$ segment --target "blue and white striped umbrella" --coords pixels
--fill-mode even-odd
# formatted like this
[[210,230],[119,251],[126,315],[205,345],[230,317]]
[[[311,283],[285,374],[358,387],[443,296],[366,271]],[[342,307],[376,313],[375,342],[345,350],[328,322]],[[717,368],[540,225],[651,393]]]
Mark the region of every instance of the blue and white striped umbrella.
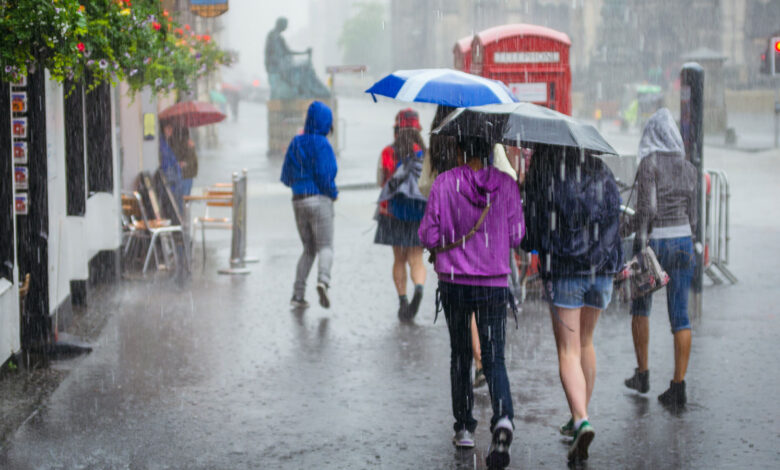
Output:
[[376,94],[408,102],[424,102],[455,107],[465,107],[518,102],[518,100],[504,84],[498,81],[450,69],[420,69],[416,70],[399,70],[383,78],[366,91],[376,100]]

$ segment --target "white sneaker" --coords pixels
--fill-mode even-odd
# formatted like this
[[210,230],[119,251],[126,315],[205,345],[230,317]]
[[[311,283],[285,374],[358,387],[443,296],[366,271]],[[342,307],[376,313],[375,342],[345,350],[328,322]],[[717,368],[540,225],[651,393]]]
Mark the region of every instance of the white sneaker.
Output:
[[318,282],[317,287],[317,291],[319,295],[319,302],[322,307],[326,309],[330,307],[330,302],[328,294],[328,285],[322,282]]
[[293,296],[290,302],[291,306],[295,308],[308,308],[309,304],[305,299],[301,298],[297,298]]
[[486,459],[486,464],[488,469],[504,469],[510,464],[510,456],[509,452],[513,436],[513,427],[511,421],[505,417],[499,420],[494,427],[492,441]]
[[458,448],[471,448],[475,447],[475,444],[473,436],[468,430],[464,429],[458,431],[453,438],[453,444]]

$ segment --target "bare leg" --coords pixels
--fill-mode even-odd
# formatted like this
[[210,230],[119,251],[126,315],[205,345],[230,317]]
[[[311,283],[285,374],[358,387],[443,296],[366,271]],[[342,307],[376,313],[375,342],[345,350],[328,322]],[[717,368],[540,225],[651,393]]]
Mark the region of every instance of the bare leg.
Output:
[[586,306],[582,308],[580,322],[581,364],[586,383],[586,408],[590,401],[594,387],[596,375],[596,357],[592,339],[594,330],[601,310]]
[[576,421],[587,417],[587,386],[581,363],[580,324],[581,309],[571,309],[550,307],[557,310],[557,316],[551,311],[553,331],[555,337],[559,362],[559,371],[560,377],[573,419]]
[[406,295],[406,286],[407,282],[406,277],[406,268],[407,252],[405,247],[401,247],[393,246],[394,263],[393,264],[393,278],[396,289],[399,296]]
[[427,272],[423,260],[423,247],[410,247],[406,249],[406,259],[410,267],[411,279],[415,285],[423,285],[425,282]]
[[632,333],[638,368],[640,372],[648,371],[648,354],[649,332],[649,317],[634,315],[632,318]]
[[687,370],[691,346],[691,329],[683,329],[674,333],[674,353],[675,359],[674,382],[680,383],[684,380]]
[[471,316],[471,339],[473,356],[475,364],[476,369],[482,369],[481,352],[481,348],[479,339],[479,335],[474,312],[469,316]]

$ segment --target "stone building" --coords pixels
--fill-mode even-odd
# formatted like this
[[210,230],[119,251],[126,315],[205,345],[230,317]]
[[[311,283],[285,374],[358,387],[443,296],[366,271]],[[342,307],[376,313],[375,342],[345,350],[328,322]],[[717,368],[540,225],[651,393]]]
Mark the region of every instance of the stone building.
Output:
[[457,40],[491,26],[510,23],[531,23],[549,27],[567,33],[572,39],[571,61],[574,89],[586,91],[596,80],[628,82],[647,81],[667,84],[675,80],[684,54],[705,47],[727,56],[725,66],[727,86],[736,88],[753,86],[767,82],[759,73],[760,58],[766,47],[768,37],[780,31],[780,1],[773,0],[577,0],[391,0],[391,20],[393,39],[393,59],[395,68],[452,66],[452,48]]

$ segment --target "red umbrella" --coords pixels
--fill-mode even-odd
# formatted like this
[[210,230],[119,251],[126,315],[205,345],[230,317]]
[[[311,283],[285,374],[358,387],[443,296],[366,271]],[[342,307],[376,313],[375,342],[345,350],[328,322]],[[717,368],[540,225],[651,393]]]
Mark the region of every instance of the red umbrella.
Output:
[[216,107],[209,103],[194,101],[178,102],[164,110],[159,114],[159,121],[173,121],[181,125],[188,127],[197,127],[217,123],[225,119],[226,115],[219,111]]

